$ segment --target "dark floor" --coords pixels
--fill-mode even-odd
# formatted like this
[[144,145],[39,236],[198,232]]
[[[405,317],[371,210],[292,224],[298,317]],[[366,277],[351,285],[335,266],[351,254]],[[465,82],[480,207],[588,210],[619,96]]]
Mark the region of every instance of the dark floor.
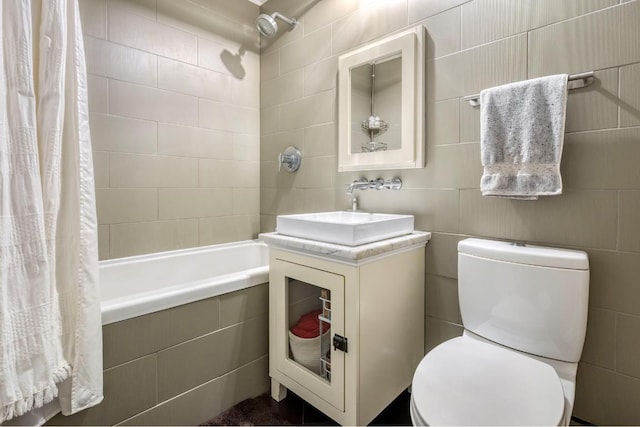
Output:
[[[288,390],[287,398],[280,402],[275,402],[281,415],[293,425],[339,425],[334,421],[328,417],[298,396]],[[377,417],[372,421],[370,425],[388,425],[411,426],[410,409],[410,394],[405,391],[395,400]]]
[[[280,402],[276,402],[267,394],[241,402],[217,417],[202,424],[203,425],[312,425],[320,426],[327,425],[338,425],[337,423],[293,393],[288,390],[287,397]],[[411,426],[411,421],[409,412],[410,398],[409,393],[405,391],[382,412],[377,418],[372,421],[371,425],[400,425]]]
[[[273,400],[268,393],[254,398],[241,402],[217,417],[201,425],[301,425],[312,425],[321,426],[338,424],[298,396],[288,390],[287,397],[279,403]],[[405,391],[384,410],[379,416],[374,419],[370,425],[392,425],[411,426],[411,421],[409,412],[410,400],[410,394]],[[570,425],[577,426],[585,425],[592,426],[593,424],[577,418],[572,417]]]

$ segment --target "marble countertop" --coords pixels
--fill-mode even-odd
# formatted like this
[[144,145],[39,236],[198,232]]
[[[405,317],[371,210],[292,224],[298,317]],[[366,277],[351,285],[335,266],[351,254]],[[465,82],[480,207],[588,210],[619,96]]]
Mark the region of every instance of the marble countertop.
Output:
[[415,231],[410,234],[357,246],[347,246],[317,241],[282,235],[276,232],[259,234],[258,238],[268,244],[268,245],[290,250],[294,250],[350,261],[356,261],[404,248],[426,244],[431,238],[431,232]]

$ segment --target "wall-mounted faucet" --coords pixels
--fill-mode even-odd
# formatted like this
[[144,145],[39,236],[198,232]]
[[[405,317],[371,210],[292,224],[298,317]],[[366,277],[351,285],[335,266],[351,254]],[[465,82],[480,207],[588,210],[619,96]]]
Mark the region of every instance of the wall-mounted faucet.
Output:
[[383,180],[385,179],[380,178],[373,180],[368,180],[364,177],[354,181],[347,186],[347,194],[352,194],[355,189],[365,190],[368,189],[374,189],[378,190],[387,189],[398,190],[402,188],[402,181],[399,177],[395,177],[392,179]]

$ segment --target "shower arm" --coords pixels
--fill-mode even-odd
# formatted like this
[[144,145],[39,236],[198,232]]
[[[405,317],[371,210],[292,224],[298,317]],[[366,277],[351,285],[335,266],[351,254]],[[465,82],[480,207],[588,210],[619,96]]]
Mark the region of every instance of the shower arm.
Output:
[[298,22],[295,18],[288,18],[278,12],[274,12],[274,13],[270,15],[274,18],[278,18],[282,20],[291,26],[292,28],[296,26]]

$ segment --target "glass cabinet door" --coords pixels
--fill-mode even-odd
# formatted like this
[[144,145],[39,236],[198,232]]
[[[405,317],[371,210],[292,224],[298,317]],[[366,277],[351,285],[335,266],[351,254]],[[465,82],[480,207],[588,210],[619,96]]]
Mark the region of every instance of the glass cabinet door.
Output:
[[[278,370],[325,400],[338,409],[344,410],[344,350],[348,350],[348,344],[343,340],[344,336],[344,276],[280,260],[276,260],[276,264],[271,266],[273,274],[271,286],[276,286],[276,354]],[[337,348],[332,344],[337,339]]]

